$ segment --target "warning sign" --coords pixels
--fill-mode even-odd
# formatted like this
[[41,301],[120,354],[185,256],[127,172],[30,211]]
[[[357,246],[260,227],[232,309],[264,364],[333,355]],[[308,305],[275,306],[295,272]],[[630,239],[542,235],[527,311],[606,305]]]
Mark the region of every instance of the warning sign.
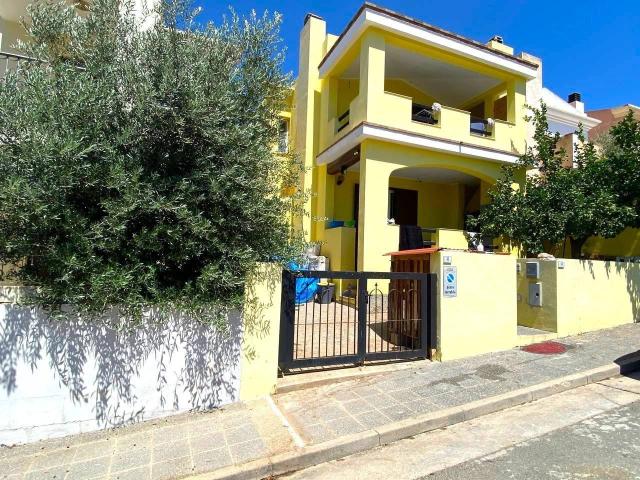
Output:
[[457,297],[457,267],[453,266],[444,266],[443,269],[443,296],[448,297]]

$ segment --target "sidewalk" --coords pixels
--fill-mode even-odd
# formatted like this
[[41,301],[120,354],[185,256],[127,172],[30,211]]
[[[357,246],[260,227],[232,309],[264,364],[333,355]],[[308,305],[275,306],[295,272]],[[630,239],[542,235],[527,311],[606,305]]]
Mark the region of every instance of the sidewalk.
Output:
[[567,347],[566,353],[554,355],[536,355],[517,349],[443,363],[419,362],[401,369],[396,368],[366,376],[333,381],[325,385],[277,395],[270,399],[204,413],[175,416],[168,419],[145,422],[133,426],[0,450],[0,479],[166,479],[193,476],[200,479],[227,478],[259,478],[343,456],[415,434],[449,425],[612,376],[619,370],[612,362],[640,351],[640,325],[635,324],[558,340]]

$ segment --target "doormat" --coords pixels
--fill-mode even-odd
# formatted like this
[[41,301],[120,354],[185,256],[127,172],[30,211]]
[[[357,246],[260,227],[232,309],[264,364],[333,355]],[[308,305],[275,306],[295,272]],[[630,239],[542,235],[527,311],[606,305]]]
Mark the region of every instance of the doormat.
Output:
[[545,341],[547,342],[538,343],[529,345],[522,348],[522,350],[530,353],[548,355],[565,353],[567,349],[566,345],[557,342],[551,341]]

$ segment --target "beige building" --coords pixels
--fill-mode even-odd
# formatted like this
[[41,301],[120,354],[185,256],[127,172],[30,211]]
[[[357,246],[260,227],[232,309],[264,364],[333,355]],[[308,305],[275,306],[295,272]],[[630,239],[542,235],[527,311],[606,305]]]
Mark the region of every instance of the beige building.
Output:
[[600,135],[609,131],[612,126],[618,123],[628,114],[629,110],[633,112],[636,119],[640,120],[640,107],[632,104],[625,104],[625,105],[603,109],[589,111],[588,115],[601,121],[599,125],[595,127],[591,130],[591,135],[593,139]]
[[[34,2],[32,0],[0,0],[0,75],[9,68],[16,68],[18,64],[22,59],[22,53],[18,47],[19,41],[27,41],[26,33],[22,23],[25,18],[28,18],[28,5]],[[134,8],[136,13],[142,18],[145,10],[153,8],[158,0],[135,0]],[[70,4],[75,4],[77,11],[81,14],[90,10],[91,0],[65,0]],[[148,17],[145,21],[144,25],[148,25],[152,17]]]

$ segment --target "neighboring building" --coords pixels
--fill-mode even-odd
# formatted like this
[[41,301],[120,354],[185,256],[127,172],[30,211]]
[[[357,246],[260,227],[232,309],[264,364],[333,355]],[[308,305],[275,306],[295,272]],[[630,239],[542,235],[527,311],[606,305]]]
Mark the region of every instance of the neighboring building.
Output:
[[306,17],[300,38],[299,77],[297,82],[292,124],[293,143],[308,169],[304,184],[313,194],[308,206],[312,216],[303,221],[310,240],[322,242],[322,254],[330,257],[332,269],[383,271],[389,270],[389,258],[384,253],[399,250],[401,225],[418,225],[432,232],[429,239],[438,247],[467,248],[463,232],[466,215],[476,213],[488,199],[487,191],[500,175],[502,165],[515,163],[532,139],[524,106],[547,102],[551,129],[572,136],[581,122],[587,131],[599,122],[587,116],[578,98],[569,104],[542,86],[541,60],[527,54],[516,55],[498,36],[483,44],[366,2],[339,36],[327,33],[325,21],[313,14]]
[[588,115],[601,121],[599,125],[591,130],[591,134],[592,138],[596,138],[601,135],[607,133],[611,127],[618,123],[627,115],[630,110],[633,112],[635,118],[640,121],[640,107],[630,104],[626,104],[621,106],[589,111]]
[[[0,0],[0,77],[8,69],[16,68],[19,62],[23,60],[22,54],[17,47],[18,41],[27,41],[25,31],[21,23],[24,18],[28,17],[28,5],[34,3],[34,0]],[[153,7],[158,0],[135,0],[134,7],[136,13],[142,16],[144,11]],[[85,14],[90,8],[91,0],[65,0],[70,4],[75,6],[79,14]],[[147,20],[142,26],[150,25],[150,20]]]

